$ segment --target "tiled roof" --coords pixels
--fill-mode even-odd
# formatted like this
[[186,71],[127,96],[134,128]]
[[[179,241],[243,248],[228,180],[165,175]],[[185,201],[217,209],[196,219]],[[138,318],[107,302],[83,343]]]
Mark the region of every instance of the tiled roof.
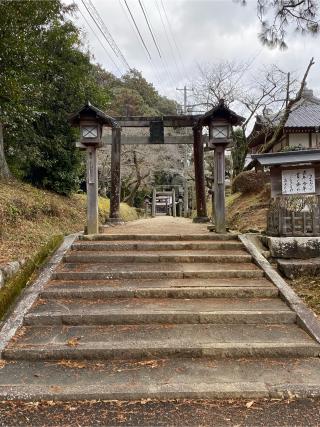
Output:
[[[313,127],[320,126],[320,99],[315,97],[312,90],[305,88],[302,94],[302,97],[293,108],[285,124],[285,128],[300,127]],[[264,117],[262,116],[257,116],[257,123],[263,126],[270,126],[271,124],[276,125],[280,121],[283,111],[279,111],[281,112],[275,114],[271,112]]]
[[304,162],[318,162],[320,159],[320,149],[309,149],[307,150],[301,150],[282,152],[271,153],[255,154],[250,155],[252,158],[258,160],[260,164],[264,166],[281,165],[286,165],[299,163]]
[[313,127],[320,126],[320,105],[313,103],[309,102],[299,106],[291,112],[285,125],[285,128],[300,127]]

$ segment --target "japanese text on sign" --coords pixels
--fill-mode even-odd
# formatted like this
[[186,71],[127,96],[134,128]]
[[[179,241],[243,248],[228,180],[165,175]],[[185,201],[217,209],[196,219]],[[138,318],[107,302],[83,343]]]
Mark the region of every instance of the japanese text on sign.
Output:
[[306,169],[282,170],[282,194],[296,194],[315,193],[315,171],[313,168]]

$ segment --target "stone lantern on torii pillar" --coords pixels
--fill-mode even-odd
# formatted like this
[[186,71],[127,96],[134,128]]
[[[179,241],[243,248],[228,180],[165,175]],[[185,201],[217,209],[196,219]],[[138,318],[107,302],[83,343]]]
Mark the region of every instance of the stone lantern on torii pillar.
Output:
[[209,134],[208,148],[214,151],[214,213],[215,231],[218,233],[222,233],[226,232],[225,210],[225,151],[232,141],[232,126],[240,125],[245,119],[231,110],[224,104],[224,100],[222,98],[218,105],[206,113],[201,120],[201,125],[208,126]]

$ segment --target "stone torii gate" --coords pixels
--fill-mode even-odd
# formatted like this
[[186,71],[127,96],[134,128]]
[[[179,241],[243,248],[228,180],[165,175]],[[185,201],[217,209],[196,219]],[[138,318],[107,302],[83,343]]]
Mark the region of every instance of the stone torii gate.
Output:
[[170,196],[172,201],[172,216],[175,217],[176,217],[176,196],[174,187],[171,191],[157,191],[155,187],[153,190],[152,205],[152,217],[155,217],[156,215],[156,200],[157,196]]
[[[202,136],[202,126],[198,125],[200,116],[190,115],[170,115],[166,116],[151,116],[115,117],[114,119],[119,127],[117,141],[116,143],[113,137],[111,141],[105,141],[112,145],[111,156],[111,169],[115,171],[111,176],[111,188],[120,189],[120,156],[122,144],[141,144],[145,145],[162,144],[193,144],[195,179],[196,199],[197,215],[194,219],[195,222],[208,222],[206,203],[205,183],[204,174],[204,154]],[[121,129],[126,128],[149,128],[149,136],[131,136],[121,135]],[[188,135],[182,135],[166,136],[164,132],[164,128],[193,128],[193,138]],[[118,206],[119,200],[117,197],[114,201],[110,200],[110,218],[113,222],[113,213],[119,210]]]

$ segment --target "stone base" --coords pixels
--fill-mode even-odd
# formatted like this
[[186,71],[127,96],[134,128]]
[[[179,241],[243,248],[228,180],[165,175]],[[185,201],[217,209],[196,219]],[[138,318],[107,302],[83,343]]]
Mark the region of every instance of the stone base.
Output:
[[264,245],[268,247],[270,251],[271,256],[275,258],[298,259],[304,259],[320,257],[320,237],[279,237],[263,236],[262,238]]
[[224,232],[220,232],[220,233],[216,231],[216,228],[214,224],[209,225],[207,227],[208,231],[217,233],[218,234],[224,234],[229,232],[229,227],[226,227],[226,230]]
[[106,222],[107,226],[108,224],[113,225],[118,225],[123,224],[125,223],[122,218],[118,217],[120,218],[108,218]]
[[210,222],[210,219],[207,217],[195,217],[194,219],[193,217],[193,222],[196,223],[206,223]]
[[[88,232],[88,228],[86,224],[84,227],[83,235],[92,235],[97,234],[97,233],[89,234]],[[101,227],[99,224],[98,228],[98,232],[99,234],[100,232],[100,227]]]
[[313,258],[308,260],[304,259],[278,259],[277,264],[279,269],[284,275],[286,277],[290,279],[298,278],[302,275],[315,276],[319,275],[320,271],[320,258]]

